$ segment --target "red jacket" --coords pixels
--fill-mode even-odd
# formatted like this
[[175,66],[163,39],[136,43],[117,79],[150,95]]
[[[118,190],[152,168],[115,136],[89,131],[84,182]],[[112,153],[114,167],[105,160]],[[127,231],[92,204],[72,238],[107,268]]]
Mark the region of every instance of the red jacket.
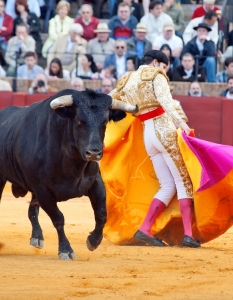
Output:
[[[206,12],[203,6],[199,6],[201,7],[196,8],[193,13],[192,18],[192,19],[200,17],[205,16]],[[215,6],[214,7],[214,11],[220,10],[221,9]]]
[[81,24],[84,30],[84,33],[82,37],[83,38],[88,41],[96,37],[96,33],[95,35],[94,31],[99,23],[99,19],[92,17],[91,22],[87,25],[86,26],[81,17],[80,17],[75,20],[75,23],[77,23]]
[[5,37],[4,43],[5,42],[6,44],[11,37],[12,37],[13,27],[14,25],[13,18],[9,15],[5,13],[4,14],[4,18],[2,27],[3,26],[7,28],[5,31],[1,31],[1,28],[0,31],[0,37]]

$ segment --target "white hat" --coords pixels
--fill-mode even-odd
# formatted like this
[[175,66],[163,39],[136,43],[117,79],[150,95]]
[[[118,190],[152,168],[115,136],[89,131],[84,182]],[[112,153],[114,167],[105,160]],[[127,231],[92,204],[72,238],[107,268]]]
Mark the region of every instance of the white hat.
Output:
[[100,23],[97,25],[97,29],[93,31],[96,33],[110,33],[111,31],[110,29],[109,31],[108,25],[105,23]]
[[163,29],[164,30],[174,30],[174,24],[170,22],[168,22],[164,24]]

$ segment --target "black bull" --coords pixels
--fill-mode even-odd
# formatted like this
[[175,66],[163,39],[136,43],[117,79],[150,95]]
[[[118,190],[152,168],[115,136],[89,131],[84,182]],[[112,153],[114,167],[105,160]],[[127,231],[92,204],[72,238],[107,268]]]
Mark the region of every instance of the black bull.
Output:
[[79,92],[72,90],[64,90],[46,100],[35,103],[28,107],[9,107],[0,111],[0,197],[7,180],[12,183],[12,191],[15,197],[24,197],[29,190],[32,195],[28,213],[32,226],[31,245],[38,247],[43,247],[43,234],[38,220],[39,206],[47,213],[58,233],[58,249],[59,257],[64,260],[75,259],[75,255],[64,232],[64,218],[57,206],[57,202],[85,195],[89,197],[94,211],[96,226],[87,239],[87,246],[90,251],[97,248],[103,237],[103,228],[106,221],[106,196],[105,189],[96,160],[100,160],[103,153],[103,142],[107,123],[112,120],[119,121],[125,117],[125,111],[136,112],[136,108],[127,104],[124,108],[121,101],[120,107],[116,105],[110,96],[96,93],[90,90]]

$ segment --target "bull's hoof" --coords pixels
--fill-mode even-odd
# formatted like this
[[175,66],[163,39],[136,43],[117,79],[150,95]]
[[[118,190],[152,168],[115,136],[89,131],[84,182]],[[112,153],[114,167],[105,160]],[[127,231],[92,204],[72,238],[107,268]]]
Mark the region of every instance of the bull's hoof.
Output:
[[31,238],[30,241],[30,245],[37,248],[42,249],[44,245],[44,240],[37,239],[35,238]]
[[77,257],[74,252],[70,253],[62,253],[62,252],[58,254],[60,260],[68,261],[71,260],[77,260]]
[[90,242],[88,237],[86,241],[86,245],[88,249],[88,250],[93,251],[99,246],[94,247]]

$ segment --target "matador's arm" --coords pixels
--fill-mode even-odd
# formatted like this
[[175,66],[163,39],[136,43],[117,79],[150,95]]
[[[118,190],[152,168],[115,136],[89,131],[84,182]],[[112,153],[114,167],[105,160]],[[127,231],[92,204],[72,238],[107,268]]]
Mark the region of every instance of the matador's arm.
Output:
[[157,75],[153,81],[154,89],[155,94],[158,102],[159,102],[166,112],[172,119],[175,123],[179,124],[182,120],[182,118],[177,111],[174,104],[174,101],[170,92],[170,88],[168,84],[167,80],[164,75],[160,74],[157,74]]

